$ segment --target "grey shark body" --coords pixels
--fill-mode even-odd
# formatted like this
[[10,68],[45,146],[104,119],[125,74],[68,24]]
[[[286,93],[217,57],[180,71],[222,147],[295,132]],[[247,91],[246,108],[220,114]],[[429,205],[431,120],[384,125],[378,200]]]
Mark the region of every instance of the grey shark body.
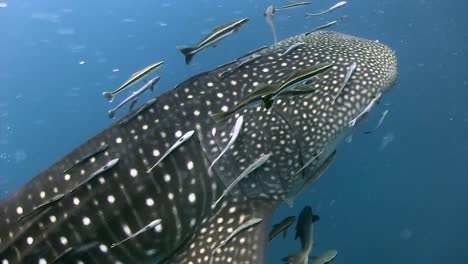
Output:
[[[227,75],[219,77],[220,73],[236,65],[232,63],[195,76],[160,96],[128,121],[114,124],[71,152],[62,159],[40,173],[16,192],[0,202],[0,263],[3,263],[260,263],[265,263],[270,217],[277,205],[288,196],[297,192],[323,170],[322,166],[334,158],[336,145],[349,128],[348,123],[361,113],[376,96],[389,88],[396,77],[396,59],[392,50],[379,43],[337,33],[320,31],[290,38],[258,52],[259,57]],[[210,118],[211,114],[231,108],[259,84],[282,82],[295,70],[330,61],[335,65],[309,85],[317,86],[313,94],[293,96],[279,96],[270,110],[260,106],[238,110],[244,119],[242,130],[230,150],[223,155],[208,174],[208,167],[228,143],[236,118],[232,117],[220,127]],[[272,154],[268,161],[239,182],[215,208],[210,207],[237,177],[259,157],[268,153]],[[147,174],[148,170],[185,132],[195,130],[192,137],[174,150]],[[215,255],[211,253],[238,227],[254,218],[264,219],[261,223],[243,230],[230,239]],[[335,103],[331,104],[351,63],[357,63],[357,68]],[[106,150],[64,174],[64,171],[88,154],[107,144]],[[157,226],[111,249],[111,245],[124,240],[156,220],[161,219]],[[19,220],[18,219],[59,194],[63,194],[62,198]],[[118,163],[87,181],[89,177],[113,159],[119,159]],[[298,41],[306,44],[282,56],[283,50]],[[318,153],[318,157],[300,175],[295,172]]]

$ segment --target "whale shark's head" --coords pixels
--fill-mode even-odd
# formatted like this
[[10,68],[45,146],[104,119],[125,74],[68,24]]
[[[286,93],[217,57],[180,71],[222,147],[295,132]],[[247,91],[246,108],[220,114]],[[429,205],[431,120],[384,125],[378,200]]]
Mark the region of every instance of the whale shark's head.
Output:
[[[234,105],[262,84],[271,84],[280,83],[296,72],[314,65],[328,63],[333,66],[319,74],[312,80],[307,82],[314,92],[301,94],[288,93],[280,94],[270,110],[260,106],[246,108],[237,112],[235,117],[242,115],[250,120],[243,137],[249,137],[255,145],[227,154],[225,165],[219,164],[218,173],[226,178],[226,184],[235,174],[229,175],[230,171],[225,169],[232,166],[232,160],[240,160],[240,166],[257,156],[269,150],[273,151],[272,165],[263,172],[258,172],[257,180],[247,180],[242,182],[244,194],[258,195],[258,185],[263,186],[263,195],[272,199],[282,199],[296,192],[309,182],[315,181],[332,161],[335,148],[340,138],[364,116],[378,100],[392,85],[396,79],[397,71],[397,60],[393,51],[381,43],[335,32],[320,31],[304,34],[284,40],[273,46],[251,55],[254,59],[238,68],[227,65],[217,70],[224,73],[228,67],[234,69],[221,80],[212,83],[220,82],[219,86],[225,85],[233,91],[226,100],[223,93],[218,106],[223,111]],[[235,118],[231,118],[223,135],[216,135],[221,145],[229,139],[229,130],[233,125]],[[269,177],[270,171],[279,171],[279,177]],[[349,71],[354,63],[356,68]],[[289,49],[294,46],[298,48]]]
[[[282,98],[277,101],[277,110],[289,124],[297,138],[303,154],[302,159],[304,163],[311,162],[310,166],[304,169],[304,176],[302,173],[295,175],[291,172],[293,179],[288,179],[292,186],[291,190],[295,193],[297,187],[301,187],[308,181],[315,181],[328,165],[336,144],[340,138],[364,116],[380,98],[384,93],[388,91],[395,81],[397,76],[397,60],[393,50],[378,42],[334,32],[319,31],[298,36],[298,40],[291,39],[287,40],[293,42],[301,41],[305,43],[304,51],[297,50],[298,55],[291,55],[294,60],[284,61],[280,58],[276,58],[279,65],[286,63],[292,68],[298,68],[308,64],[327,63],[334,64],[329,70],[321,74],[309,85],[314,87],[314,94]],[[350,73],[350,67],[355,63],[355,69]],[[346,81],[347,74],[351,77]]]

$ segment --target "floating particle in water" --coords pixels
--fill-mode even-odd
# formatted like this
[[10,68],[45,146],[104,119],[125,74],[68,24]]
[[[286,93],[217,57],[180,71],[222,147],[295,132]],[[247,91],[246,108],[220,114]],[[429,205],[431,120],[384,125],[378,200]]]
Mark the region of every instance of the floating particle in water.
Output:
[[57,14],[49,13],[33,13],[31,16],[31,18],[41,20],[45,22],[55,23],[59,23],[61,20],[61,16]]
[[75,33],[75,29],[73,28],[60,28],[56,30],[57,34],[62,35],[74,35]]
[[101,57],[96,61],[99,63],[106,63],[108,61],[107,58]]
[[80,61],[79,64],[82,65],[86,63],[85,61]]
[[131,18],[126,18],[122,20],[122,22],[127,23],[132,23],[136,22],[136,20]]
[[0,8],[4,8],[8,7],[8,4],[6,3],[0,3]]
[[117,68],[115,68],[111,70],[113,71],[111,72],[117,72],[121,71]]
[[75,53],[81,52],[85,50],[86,46],[85,45],[77,44],[69,44],[67,48],[70,52]]
[[15,161],[15,163],[19,163],[25,160],[26,160],[27,156],[26,152],[22,149],[17,149],[14,154],[13,157]]
[[407,228],[403,228],[400,232],[400,238],[404,240],[408,240],[412,238],[413,234],[413,231],[411,229]]
[[160,21],[158,22],[159,26],[164,27],[168,26],[168,24],[166,22]]
[[68,8],[62,8],[60,11],[60,12],[65,13],[71,13],[74,11],[72,9]]
[[395,138],[395,134],[392,132],[387,133],[384,137],[383,137],[381,142],[380,149],[381,150],[385,149]]
[[32,122],[34,126],[35,125],[43,125],[45,122],[46,121],[42,119],[38,119],[36,120],[35,120]]

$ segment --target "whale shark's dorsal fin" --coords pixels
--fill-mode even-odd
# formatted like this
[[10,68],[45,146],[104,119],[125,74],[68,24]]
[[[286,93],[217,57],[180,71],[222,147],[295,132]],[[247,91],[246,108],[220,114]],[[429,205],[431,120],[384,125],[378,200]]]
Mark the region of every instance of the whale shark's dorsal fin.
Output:
[[[213,212],[209,218],[199,226],[188,243],[185,246],[174,253],[172,258],[162,263],[197,263],[197,259],[201,259],[203,263],[229,263],[235,260],[239,263],[266,263],[267,245],[269,238],[269,226],[273,210],[277,206],[270,201],[262,200],[250,200],[246,199],[231,198],[227,199]],[[229,236],[233,232],[240,226],[255,218],[261,218],[262,221],[241,231],[226,242],[225,241]]]

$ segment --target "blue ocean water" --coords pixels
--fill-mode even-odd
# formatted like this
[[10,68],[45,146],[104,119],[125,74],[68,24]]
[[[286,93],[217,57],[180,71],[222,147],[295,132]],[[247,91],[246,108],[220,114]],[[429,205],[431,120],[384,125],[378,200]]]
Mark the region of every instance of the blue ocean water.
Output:
[[[276,13],[274,20],[279,39],[304,32],[334,19],[340,20],[332,30],[377,40],[395,49],[399,62],[398,81],[394,88],[369,115],[368,120],[355,131],[351,140],[340,145],[336,161],[323,177],[296,201],[292,209],[283,204],[275,214],[273,223],[299,211],[306,205],[311,205],[322,218],[315,226],[313,255],[334,248],[340,251],[335,263],[468,263],[468,30],[468,2],[462,0],[442,1],[365,0],[348,2],[347,6],[321,17],[304,19],[303,13],[328,8],[334,0],[315,1],[309,6]],[[0,0],[0,57],[0,198],[13,192],[40,171],[110,124],[106,114],[110,106],[101,96],[101,91],[113,89],[135,71],[155,61],[163,60],[167,63],[159,72],[162,77],[156,94],[166,91],[192,75],[227,62],[259,46],[272,44],[272,37],[263,15],[269,4],[280,5],[288,1],[152,1],[148,0],[130,1],[72,1],[68,0],[22,1]],[[252,18],[249,24],[216,48],[203,51],[187,66],[175,45],[193,45],[215,26],[242,17]],[[299,250],[300,244],[293,240],[292,228],[287,240],[277,239],[270,244],[269,263],[280,263],[281,258]],[[370,134],[362,133],[374,127],[385,110],[389,112],[380,128]],[[140,104],[155,95],[146,94]]]

